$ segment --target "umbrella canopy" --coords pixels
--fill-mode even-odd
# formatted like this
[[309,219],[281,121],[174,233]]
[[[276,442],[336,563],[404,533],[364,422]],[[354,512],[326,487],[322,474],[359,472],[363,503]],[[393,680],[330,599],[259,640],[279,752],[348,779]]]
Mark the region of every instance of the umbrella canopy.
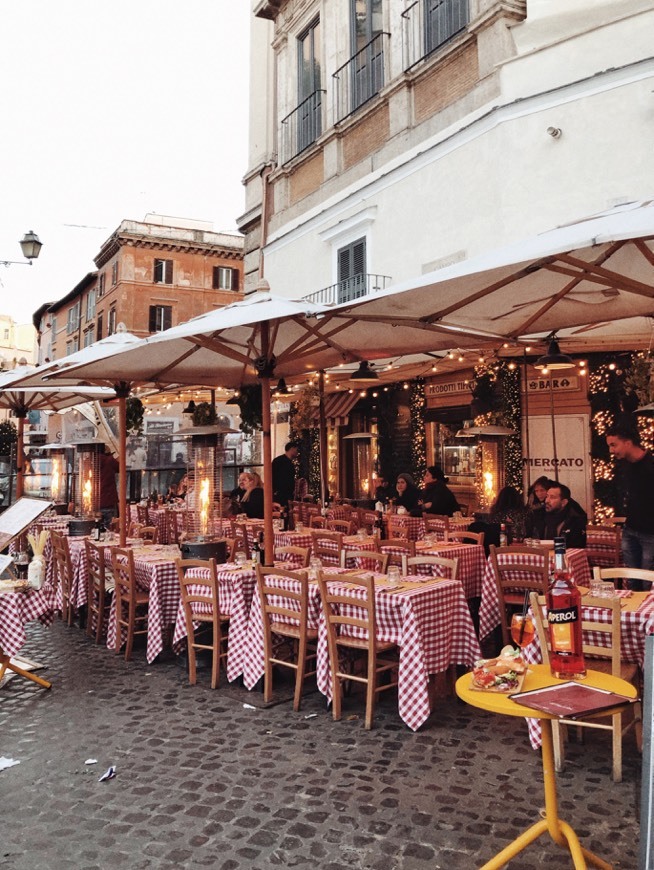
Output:
[[555,331],[561,328],[650,315],[654,312],[654,200],[631,204],[564,226],[381,291],[356,306],[335,306],[334,316],[343,317],[350,310],[362,326],[385,316],[401,327],[417,321],[427,326],[492,333],[515,339],[530,334]]

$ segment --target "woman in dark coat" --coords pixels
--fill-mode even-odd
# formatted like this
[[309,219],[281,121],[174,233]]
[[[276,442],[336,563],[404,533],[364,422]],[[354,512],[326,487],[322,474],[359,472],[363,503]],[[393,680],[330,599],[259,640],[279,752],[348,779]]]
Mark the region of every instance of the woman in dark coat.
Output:
[[424,488],[421,494],[422,506],[425,511],[431,514],[445,515],[450,517],[460,508],[455,496],[447,486],[447,479],[438,465],[428,467],[423,479]]
[[240,506],[243,513],[250,519],[264,519],[264,495],[262,482],[260,476],[254,472],[245,472],[240,476],[239,481],[243,485],[245,492],[240,501]]
[[395,507],[403,507],[409,512],[415,511],[419,508],[420,492],[416,486],[411,475],[406,473],[401,473],[397,476],[396,487],[396,491],[397,495],[392,500]]

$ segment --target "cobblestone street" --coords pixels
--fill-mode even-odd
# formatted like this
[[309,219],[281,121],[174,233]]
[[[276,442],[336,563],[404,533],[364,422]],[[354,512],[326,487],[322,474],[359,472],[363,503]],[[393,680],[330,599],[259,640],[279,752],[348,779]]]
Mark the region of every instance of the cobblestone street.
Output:
[[[364,709],[359,697],[347,700],[343,722],[333,722],[318,692],[307,696],[298,715],[289,701],[267,709],[247,709],[248,694],[232,687],[209,690],[207,671],[199,671],[197,687],[189,686],[186,671],[171,659],[147,667],[143,650],[137,648],[130,663],[91,643],[79,629],[56,624],[50,630],[32,624],[24,655],[48,665],[39,673],[54,683],[49,692],[16,678],[0,691],[0,753],[21,763],[0,773],[0,792],[4,818],[0,865],[11,870],[123,867],[127,868],[206,867],[227,870],[285,867],[366,870],[453,870],[480,866],[534,820],[543,804],[540,756],[529,747],[525,722],[484,714],[450,698],[440,700],[426,728],[413,734],[399,720],[395,695],[381,701],[373,732],[365,732],[362,718],[345,718]],[[625,737],[624,782],[612,784],[608,738],[590,735],[585,746],[571,743],[565,770],[559,777],[560,815],[574,826],[583,844],[619,868],[636,868],[638,847],[637,805],[640,793],[640,761],[632,735]],[[570,859],[544,837],[509,865],[512,870],[572,867]],[[97,780],[110,764],[116,764],[117,777],[104,783]]]

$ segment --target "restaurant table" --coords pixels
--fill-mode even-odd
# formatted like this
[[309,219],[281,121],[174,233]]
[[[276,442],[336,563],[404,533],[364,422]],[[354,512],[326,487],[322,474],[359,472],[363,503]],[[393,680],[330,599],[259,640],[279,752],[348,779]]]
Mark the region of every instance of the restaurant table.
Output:
[[[479,616],[479,634],[481,641],[491,633],[496,626],[500,625],[501,618],[496,579],[491,562],[488,559],[483,578]],[[566,550],[566,563],[574,583],[579,586],[589,586],[591,579],[591,573],[585,549],[573,549]],[[532,558],[530,554],[514,554],[510,555],[512,561],[524,562],[525,565],[534,564],[536,553]],[[502,558],[502,553],[498,550],[498,561]],[[553,552],[550,552],[550,560],[553,565]]]
[[45,688],[50,688],[52,684],[12,663],[10,658],[19,652],[26,641],[25,626],[28,621],[37,620],[47,627],[54,621],[54,589],[48,583],[39,590],[29,589],[25,592],[0,592],[0,682],[6,670],[11,670],[21,676]]
[[[161,653],[164,647],[164,629],[175,624],[180,600],[180,589],[176,561],[181,558],[179,548],[175,545],[156,545],[133,548],[137,589],[149,592],[148,621],[146,659],[149,664]],[[116,596],[112,596],[107,635],[107,648],[116,649]],[[121,627],[121,647],[126,639],[126,629]],[[105,555],[108,561],[112,556],[108,550]]]
[[[250,611],[256,585],[256,573],[251,567],[245,566],[240,567],[232,563],[217,566],[217,575],[220,612],[230,617],[227,645],[227,678],[230,682],[243,674],[243,659]],[[187,629],[183,605],[180,597],[173,638],[173,650],[178,653],[184,651],[187,634]],[[208,579],[209,574],[208,569],[192,568],[186,572],[187,578],[200,577]],[[193,604],[196,612],[209,614],[211,610],[209,605]],[[196,587],[192,585],[188,588],[191,594],[196,594],[204,587]]]
[[[558,717],[539,711],[539,721],[543,722],[542,758],[545,804],[545,816],[521,834],[494,857],[484,864],[481,870],[500,870],[514,857],[542,835],[548,833],[557,844],[569,851],[575,868],[586,868],[587,862],[596,867],[611,870],[611,865],[582,847],[572,827],[558,816],[558,806],[551,720]],[[534,715],[533,709],[520,705],[504,694],[476,691],[471,688],[471,675],[468,673],[459,678],[456,684],[457,695],[464,701],[472,706],[501,715],[529,717]],[[614,692],[631,698],[636,697],[636,690],[631,684],[619,678],[589,670],[583,684]],[[566,682],[552,677],[548,665],[535,665],[530,668],[523,685],[523,692]],[[513,792],[519,786],[519,782],[513,782]],[[599,715],[607,715],[606,710]]]
[[465,597],[469,599],[481,597],[482,593],[483,576],[487,566],[487,562],[484,547],[477,544],[465,544],[457,542],[433,542],[425,540],[416,543],[416,556],[425,555],[432,555],[441,558],[458,559],[458,579],[463,585]]
[[442,520],[427,516],[431,528],[427,534],[433,533],[437,535],[440,540],[445,540],[447,529],[454,531],[466,531],[474,519],[464,517],[460,518],[448,517],[447,524]]

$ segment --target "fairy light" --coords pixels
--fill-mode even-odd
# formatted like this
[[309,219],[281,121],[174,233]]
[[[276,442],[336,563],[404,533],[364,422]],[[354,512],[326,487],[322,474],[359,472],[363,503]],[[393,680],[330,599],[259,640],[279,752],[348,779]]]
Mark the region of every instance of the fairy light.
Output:
[[420,480],[424,477],[427,465],[427,451],[425,422],[424,418],[425,412],[425,383],[423,378],[416,378],[410,385],[409,405],[410,415],[411,457],[412,472],[415,479]]

